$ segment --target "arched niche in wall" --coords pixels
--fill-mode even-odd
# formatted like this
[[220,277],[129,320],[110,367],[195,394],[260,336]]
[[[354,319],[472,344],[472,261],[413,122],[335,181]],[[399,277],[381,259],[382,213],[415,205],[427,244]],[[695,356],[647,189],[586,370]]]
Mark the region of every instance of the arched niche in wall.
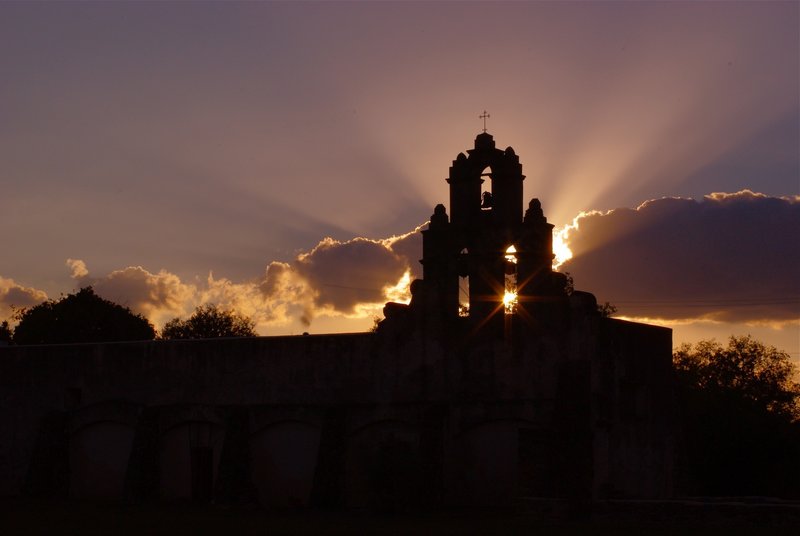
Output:
[[132,446],[135,431],[133,427],[126,423],[111,421],[98,421],[82,427],[71,434],[69,442],[69,472],[70,478],[69,494],[71,498],[103,500],[120,500],[123,496],[125,477]]
[[125,401],[113,400],[96,403],[73,410],[69,422],[69,445],[68,449],[69,479],[69,494],[70,498],[114,501],[123,498],[126,473],[132,448],[138,414],[138,406]]
[[202,504],[211,500],[225,434],[224,427],[219,423],[206,420],[179,422],[163,432],[160,439],[159,460],[160,484],[160,498],[169,501],[184,501],[191,500]]
[[415,501],[421,477],[421,469],[419,447],[419,433],[416,428],[405,422],[397,420],[382,420],[368,425],[354,431],[348,439],[345,468],[345,488],[346,506],[351,507],[369,507],[384,510],[404,509]]
[[265,506],[281,508],[306,506],[309,501],[313,485],[319,449],[321,431],[319,426],[300,421],[290,420],[271,424],[252,434],[250,440],[252,480],[258,490],[260,503]]

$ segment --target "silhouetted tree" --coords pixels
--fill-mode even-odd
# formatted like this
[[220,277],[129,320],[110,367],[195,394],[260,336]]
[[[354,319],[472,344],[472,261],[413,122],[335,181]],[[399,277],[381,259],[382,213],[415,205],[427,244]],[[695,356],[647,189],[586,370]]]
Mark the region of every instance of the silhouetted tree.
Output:
[[127,308],[97,296],[91,287],[81,288],[77,293],[68,295],[58,300],[49,300],[33,307],[18,311],[16,316],[19,322],[14,331],[13,342],[18,345],[147,340],[152,340],[155,336],[155,329],[143,316],[133,313]]
[[563,274],[565,278],[565,282],[564,291],[568,296],[572,295],[575,290],[574,283],[574,279],[572,275],[568,272],[564,272]]
[[255,322],[248,317],[239,314],[231,310],[223,310],[212,304],[197,307],[192,315],[186,321],[176,317],[168,322],[162,331],[161,338],[166,339],[198,339],[224,337],[249,337],[256,336],[255,327]]
[[0,324],[0,343],[4,343],[11,344],[13,340],[13,332],[11,329],[8,321],[2,321]]
[[679,418],[682,424],[681,445],[679,455],[684,493],[712,495],[760,495],[797,496],[800,492],[800,427],[799,416],[800,388],[794,380],[795,369],[786,353],[751,338],[731,336],[727,348],[714,341],[703,341],[693,346],[684,344],[673,355],[677,384]]
[[602,304],[597,304],[597,309],[601,317],[606,318],[610,317],[617,312],[617,307],[607,301]]
[[771,346],[767,346],[749,336],[731,336],[726,349],[714,340],[698,342],[695,346],[684,344],[674,354],[673,359],[676,371],[685,384],[722,395],[736,397],[793,420],[800,418],[800,385],[794,381],[796,371],[788,354]]

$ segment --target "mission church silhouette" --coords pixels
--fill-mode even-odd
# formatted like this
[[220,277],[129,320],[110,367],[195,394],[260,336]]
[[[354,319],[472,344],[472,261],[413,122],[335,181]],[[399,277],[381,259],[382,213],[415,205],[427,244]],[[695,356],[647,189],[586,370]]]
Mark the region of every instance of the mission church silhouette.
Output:
[[527,497],[561,498],[577,503],[613,498],[663,498],[672,495],[673,444],[670,329],[602,317],[592,294],[575,290],[566,276],[552,270],[552,228],[536,198],[524,206],[522,165],[511,146],[501,151],[485,128],[468,151],[458,154],[449,171],[449,211],[437,204],[423,235],[423,279],[412,282],[410,304],[387,303],[384,318],[374,333],[14,347],[0,348],[1,417],[0,470],[2,493],[135,501],[257,502],[268,507],[410,508],[461,505],[508,505]]

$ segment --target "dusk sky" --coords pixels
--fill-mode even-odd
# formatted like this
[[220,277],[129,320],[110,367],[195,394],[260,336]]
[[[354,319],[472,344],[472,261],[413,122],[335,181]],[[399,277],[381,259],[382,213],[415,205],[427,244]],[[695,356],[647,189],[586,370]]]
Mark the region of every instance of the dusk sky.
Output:
[[367,330],[388,299],[403,300],[408,281],[420,273],[421,239],[412,232],[427,221],[437,203],[448,203],[447,169],[459,152],[469,149],[483,126],[478,114],[489,111],[488,129],[500,147],[513,146],[523,165],[525,198],[537,197],[574,256],[558,269],[572,273],[576,286],[618,306],[618,315],[673,327],[675,343],[747,333],[800,357],[800,4],[793,2],[390,3],[2,2],[0,8],[0,320],[11,316],[11,305],[24,308],[90,284],[105,297],[146,315],[157,327],[210,301],[255,317],[261,335]]

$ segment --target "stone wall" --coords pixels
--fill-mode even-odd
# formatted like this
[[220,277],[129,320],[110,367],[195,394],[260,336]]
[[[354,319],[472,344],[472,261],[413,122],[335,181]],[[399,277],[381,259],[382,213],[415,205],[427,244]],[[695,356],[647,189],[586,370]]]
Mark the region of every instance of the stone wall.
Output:
[[277,507],[311,505],[403,509],[425,504],[507,503],[522,495],[589,499],[606,496],[664,497],[670,493],[670,423],[669,402],[671,336],[669,330],[595,317],[555,335],[518,333],[505,339],[454,344],[438,334],[417,330],[402,337],[389,333],[17,347],[0,348],[0,494],[24,493],[115,500],[185,500],[260,503]]

